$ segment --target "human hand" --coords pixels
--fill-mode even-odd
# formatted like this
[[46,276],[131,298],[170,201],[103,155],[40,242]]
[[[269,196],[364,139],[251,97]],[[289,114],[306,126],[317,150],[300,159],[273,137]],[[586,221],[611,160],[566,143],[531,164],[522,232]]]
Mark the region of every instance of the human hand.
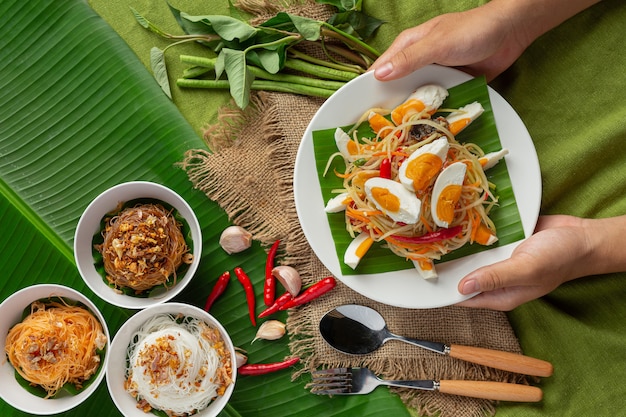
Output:
[[526,302],[542,296],[550,292],[566,281],[593,273],[593,261],[590,255],[594,247],[593,243],[594,239],[589,237],[588,226],[589,222],[599,222],[603,220],[590,220],[564,215],[540,216],[534,234],[519,245],[513,252],[509,259],[479,269],[469,274],[460,281],[458,287],[459,292],[467,295],[480,291],[479,295],[458,304],[462,306],[508,311]]
[[513,20],[497,6],[489,4],[463,12],[440,15],[420,25],[403,31],[386,51],[376,61],[372,66],[376,78],[380,80],[390,80],[400,78],[428,64],[435,64],[456,67],[474,76],[485,75],[489,82],[510,66],[522,53],[531,42],[522,26]]

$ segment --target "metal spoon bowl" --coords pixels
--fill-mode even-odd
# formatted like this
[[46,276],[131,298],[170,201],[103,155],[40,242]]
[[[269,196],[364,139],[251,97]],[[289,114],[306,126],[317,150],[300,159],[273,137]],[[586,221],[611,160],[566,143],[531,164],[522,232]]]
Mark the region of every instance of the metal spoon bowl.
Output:
[[503,370],[537,376],[550,376],[553,372],[553,367],[549,362],[515,353],[501,351],[489,349],[428,341],[396,335],[389,330],[383,317],[374,309],[360,305],[349,304],[337,307],[325,314],[320,321],[319,328],[322,336],[330,346],[344,353],[357,355],[372,353],[389,340],[399,340],[435,352],[463,360]]

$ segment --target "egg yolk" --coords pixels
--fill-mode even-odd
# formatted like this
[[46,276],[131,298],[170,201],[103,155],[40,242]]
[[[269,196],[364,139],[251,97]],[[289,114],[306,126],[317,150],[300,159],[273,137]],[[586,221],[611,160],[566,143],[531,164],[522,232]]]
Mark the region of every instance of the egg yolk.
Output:
[[391,129],[396,126],[387,119],[381,115],[377,113],[373,113],[368,119],[369,124],[371,128],[375,133],[379,133],[383,128]]
[[402,123],[405,117],[421,112],[425,109],[425,105],[422,101],[415,99],[410,99],[395,108],[391,113],[391,117],[394,123],[398,125]]
[[429,271],[433,269],[433,265],[432,261],[425,259],[420,259],[416,262],[418,262],[420,268],[425,271]]
[[457,120],[449,125],[448,130],[454,135],[455,135],[465,128],[467,126],[468,126],[471,121],[470,117]]
[[363,258],[363,257],[367,252],[373,243],[373,238],[369,237],[362,242],[360,244],[356,249],[355,251],[355,255],[359,258]]
[[443,162],[438,156],[430,153],[425,153],[408,162],[405,174],[407,178],[411,179],[413,182],[414,191],[422,191],[427,188],[431,181],[442,168]]
[[364,188],[364,184],[368,179],[379,176],[377,172],[372,172],[360,171],[353,177],[352,182],[353,187],[354,187],[358,190],[363,190]]
[[346,147],[347,150],[350,155],[356,155],[360,153],[360,150],[358,145],[352,140],[351,140],[347,142]]
[[373,187],[371,190],[371,194],[373,198],[377,201],[382,209],[389,212],[398,212],[400,208],[400,199],[395,195],[391,193],[388,189],[381,187]]
[[454,209],[456,205],[460,198],[462,189],[461,185],[452,184],[447,186],[443,189],[437,202],[437,215],[440,220],[447,223],[451,223],[454,217]]

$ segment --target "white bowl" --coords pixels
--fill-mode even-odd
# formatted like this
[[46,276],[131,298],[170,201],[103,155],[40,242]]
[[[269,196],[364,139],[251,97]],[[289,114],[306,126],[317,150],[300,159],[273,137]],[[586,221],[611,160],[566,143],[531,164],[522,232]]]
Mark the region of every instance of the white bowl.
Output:
[[[116,306],[132,309],[141,309],[153,305],[169,301],[183,290],[190,281],[195,273],[199,264],[202,250],[202,241],[200,225],[193,211],[186,201],[172,190],[162,185],[150,182],[137,181],[119,184],[103,192],[92,201],[85,210],[80,219],[77,226],[74,239],[74,252],[77,268],[88,287],[102,299]],[[193,243],[193,260],[184,275],[178,276],[176,284],[164,292],[157,295],[143,298],[127,295],[116,291],[105,283],[102,276],[96,269],[92,252],[94,236],[100,233],[102,219],[122,203],[133,200],[144,199],[150,199],[159,200],[175,208],[186,221],[190,229]]]
[[78,394],[61,393],[55,398],[46,399],[36,396],[20,386],[15,377],[15,370],[4,354],[0,364],[0,397],[13,407],[27,413],[38,415],[48,415],[61,413],[73,408],[85,401],[98,387],[104,377],[110,349],[110,338],[108,328],[103,316],[97,308],[86,296],[75,290],[61,285],[47,284],[41,284],[24,288],[11,295],[0,304],[0,345],[4,351],[7,335],[11,327],[20,322],[24,311],[34,301],[51,297],[62,297],[80,302],[90,310],[100,322],[107,339],[106,353],[94,381]]
[[195,415],[199,417],[214,417],[218,415],[228,402],[234,389],[236,377],[236,363],[234,346],[228,334],[222,325],[211,315],[202,309],[188,304],[171,302],[153,306],[138,312],[124,323],[113,339],[109,353],[110,359],[107,368],[107,384],[110,395],[120,412],[126,417],[146,417],[146,413],[137,407],[137,401],[123,388],[126,377],[125,367],[126,369],[127,350],[133,334],[149,319],[158,314],[181,314],[188,317],[194,317],[219,330],[226,347],[230,353],[233,372],[232,382],[227,388],[224,394],[211,402],[209,406]]

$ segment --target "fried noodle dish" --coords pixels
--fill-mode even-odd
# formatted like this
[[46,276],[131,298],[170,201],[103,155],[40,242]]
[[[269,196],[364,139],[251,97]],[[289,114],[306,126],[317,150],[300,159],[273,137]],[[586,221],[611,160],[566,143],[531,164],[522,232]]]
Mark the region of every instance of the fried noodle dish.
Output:
[[104,240],[101,245],[96,245],[96,249],[102,254],[107,281],[116,288],[131,288],[137,295],[160,285],[170,287],[176,284],[176,271],[183,263],[190,264],[193,259],[181,230],[181,225],[174,217],[172,213],[159,204],[142,204],[122,210],[119,214],[106,220],[106,224],[102,234]]
[[[458,142],[454,136],[484,112],[484,108],[477,101],[458,109],[440,109],[441,105],[448,94],[446,89],[437,85],[426,85],[419,88],[397,107],[391,110],[369,109],[348,133],[337,127],[334,138],[339,151],[331,156],[327,168],[335,157],[343,157],[346,169],[342,172],[335,172],[343,181],[343,188],[335,191],[338,195],[327,202],[326,213],[345,212],[346,229],[353,239],[344,256],[344,263],[355,269],[374,242],[382,242],[395,254],[411,261],[424,278],[436,278],[434,261],[469,242],[488,246],[497,241],[495,225],[489,217],[489,212],[498,202],[484,171],[493,166],[509,152],[505,149],[487,155],[475,144]],[[376,136],[368,137],[358,134],[358,127],[367,122]],[[449,113],[446,117],[434,114]]]
[[5,350],[10,363],[21,376],[32,385],[40,386],[47,392],[46,398],[54,397],[67,383],[73,384],[79,390],[85,382],[94,375],[100,366],[101,359],[98,352],[105,348],[107,341],[100,322],[85,308],[78,306],[71,306],[57,301],[46,303],[37,301],[31,304],[31,312],[19,323],[12,327],[7,336]]
[[232,365],[230,353],[220,334],[219,330],[208,325],[200,319],[166,314],[158,314],[147,321],[132,337],[128,350],[128,359],[124,387],[138,402],[136,406],[146,412],[157,409],[164,412],[169,416],[189,416],[206,408],[213,399],[223,395],[232,381]]

